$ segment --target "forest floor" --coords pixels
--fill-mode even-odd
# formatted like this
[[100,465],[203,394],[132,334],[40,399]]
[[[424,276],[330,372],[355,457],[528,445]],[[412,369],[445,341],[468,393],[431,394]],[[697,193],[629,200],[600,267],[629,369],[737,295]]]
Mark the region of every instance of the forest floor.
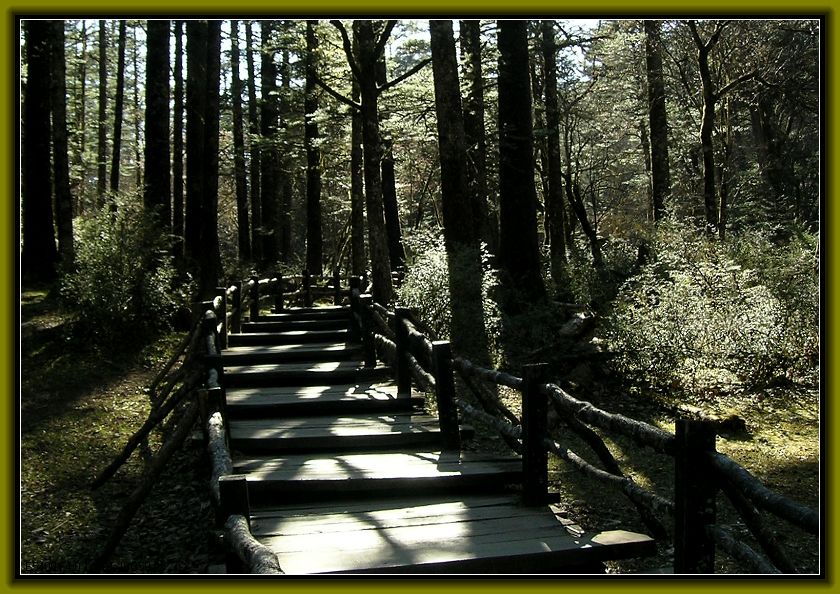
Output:
[[[92,491],[90,481],[121,449],[130,435],[143,423],[151,406],[146,388],[181,336],[165,336],[146,346],[128,344],[106,353],[74,343],[68,337],[69,318],[42,289],[22,293],[20,417],[20,568],[22,575],[87,573],[90,560],[98,554],[128,496],[133,492],[162,437],[158,432],[104,486]],[[177,453],[138,512],[105,571],[112,574],[202,574],[221,559],[208,493],[209,469],[200,440],[194,438]],[[727,415],[734,411],[746,422],[746,431],[718,438],[718,450],[732,457],[771,488],[809,506],[819,507],[820,415],[818,390],[789,387],[760,392],[722,394],[711,401],[691,403],[707,412]],[[589,532],[618,528],[646,532],[634,508],[623,498],[555,460],[549,478],[569,516]],[[674,407],[666,399],[630,393],[595,384],[587,400],[610,412],[620,413],[673,431]],[[673,483],[673,460],[621,440],[608,442],[622,468],[637,482],[667,498]],[[818,572],[819,540],[789,526],[769,524],[800,572]],[[609,572],[655,572],[672,564],[672,549],[666,543],[655,558],[609,563]],[[719,516],[739,535],[746,535],[746,528],[722,505]],[[501,443],[480,429],[473,447],[502,448]],[[718,554],[718,573],[739,573],[737,567]],[[570,438],[565,445],[586,457],[586,446]],[[502,394],[514,409],[518,406],[512,394]]]

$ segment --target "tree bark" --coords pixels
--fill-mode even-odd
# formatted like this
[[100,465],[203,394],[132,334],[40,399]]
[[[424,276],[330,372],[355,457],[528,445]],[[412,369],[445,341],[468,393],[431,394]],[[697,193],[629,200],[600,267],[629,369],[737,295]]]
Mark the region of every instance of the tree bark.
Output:
[[321,223],[321,155],[319,145],[319,134],[316,116],[319,105],[316,81],[318,66],[318,40],[315,29],[318,21],[308,20],[306,24],[306,45],[305,112],[305,122],[304,127],[307,164],[307,183],[306,192],[307,230],[306,255],[307,269],[313,274],[322,275],[323,246]]
[[170,196],[169,83],[169,50],[170,22],[161,20],[148,20],[147,25],[146,103],[145,141],[144,158],[145,164],[143,181],[144,189],[144,205],[146,212],[157,220],[161,233],[169,235],[171,217]]
[[172,226],[175,239],[174,253],[177,260],[182,260],[184,247],[183,243],[184,231],[184,138],[183,134],[184,106],[183,51],[183,21],[179,20],[174,23],[175,34],[174,73],[173,138],[172,188],[173,204]]
[[[118,38],[118,65],[116,77],[116,88],[114,108],[114,131],[111,169],[109,188],[114,195],[119,191],[122,136],[125,72],[126,30],[126,20],[120,20]],[[112,196],[112,210],[116,209],[115,196]]]
[[393,289],[383,203],[380,162],[381,154],[378,108],[378,94],[375,71],[377,42],[372,22],[365,20],[356,20],[353,25],[354,35],[358,40],[358,64],[363,146],[364,178],[368,231],[368,240],[372,272],[373,296],[376,301],[384,305],[388,304],[393,296]]
[[461,20],[459,24],[463,75],[466,88],[463,104],[463,121],[467,154],[467,175],[469,194],[475,219],[476,231],[481,241],[485,242],[489,251],[495,254],[498,250],[498,222],[494,208],[489,208],[488,203],[487,177],[484,87],[481,54],[480,20]]
[[277,67],[274,61],[275,52],[271,40],[274,22],[265,20],[261,22],[261,40],[262,44],[261,57],[261,75],[262,93],[260,130],[262,138],[260,158],[261,204],[262,223],[259,230],[262,246],[262,260],[264,264],[277,262],[279,250],[277,235],[278,225],[279,180],[278,172],[277,127],[278,116],[277,97]]
[[53,225],[50,167],[50,57],[49,25],[47,21],[27,20],[24,24],[26,40],[26,57],[28,76],[24,92],[23,117],[22,192],[22,244],[21,264],[23,280],[27,282],[48,282],[55,279],[58,256]]
[[[365,201],[364,188],[362,123],[360,110],[353,109],[351,115],[351,218],[351,253],[352,271],[354,276],[362,276],[366,274],[367,264],[364,235],[365,231]],[[352,101],[359,101],[360,97],[359,84],[354,78],[352,84]],[[357,39],[354,35],[353,45],[357,47]]]
[[205,136],[206,132],[204,122],[206,111],[208,27],[206,21],[191,20],[186,22],[187,83],[186,94],[186,182],[185,255],[188,267],[194,272],[198,272],[198,265],[202,249],[202,226],[201,221],[205,171]]
[[545,197],[545,207],[550,249],[550,270],[556,288],[561,291],[565,282],[564,273],[567,262],[565,238],[565,210],[563,205],[562,184],[562,162],[559,133],[559,111],[557,89],[556,45],[554,27],[554,21],[542,21],[541,26],[544,73],[544,91],[546,114],[546,127],[548,131],[546,139],[547,166],[543,173],[546,178],[547,190]]
[[246,55],[248,90],[248,112],[250,139],[250,195],[251,217],[251,251],[254,261],[262,261],[262,240],[260,231],[262,226],[261,195],[261,146],[259,137],[260,131],[258,109],[255,85],[256,85],[255,68],[253,54],[253,44],[252,25],[250,20],[246,20]]
[[668,146],[667,112],[665,98],[665,90],[662,63],[660,21],[644,20],[648,104],[649,110],[651,181],[653,208],[653,220],[658,223],[665,214],[665,201],[670,192],[670,180]]
[[55,214],[58,242],[58,250],[62,267],[65,272],[73,269],[75,257],[73,231],[73,198],[70,185],[69,154],[66,111],[65,54],[65,33],[63,20],[49,21],[50,29],[51,57],[50,97],[52,120],[53,166],[55,199]]
[[206,109],[205,118],[204,181],[202,197],[201,270],[200,282],[202,299],[212,298],[218,285],[221,269],[221,262],[218,232],[218,185],[219,163],[220,101],[219,93],[221,73],[221,20],[209,20],[208,25],[207,62]]
[[107,85],[107,33],[105,20],[100,20],[98,34],[98,49],[99,59],[98,70],[99,78],[98,111],[98,135],[97,158],[97,207],[102,208],[105,203],[108,182],[106,178],[107,174]]
[[81,214],[85,211],[85,199],[87,194],[88,164],[85,154],[87,143],[87,74],[88,34],[86,21],[81,19],[80,24],[81,52],[76,56],[77,69],[78,91],[75,102],[75,124],[74,139],[77,144],[77,150],[74,156],[74,166],[79,175],[72,183],[76,191],[75,196],[77,202],[74,213]]
[[236,195],[238,244],[239,260],[244,261],[250,261],[251,254],[250,211],[248,201],[247,174],[246,170],[242,100],[242,84],[239,75],[240,56],[239,43],[239,22],[231,19],[231,83],[234,153],[234,171]]
[[[288,49],[284,48],[282,52],[282,59],[279,71],[281,86],[278,109],[279,120],[278,133],[275,146],[277,157],[276,179],[279,184],[279,208],[276,231],[280,261],[286,263],[290,261],[292,254],[292,208],[294,167],[289,152],[289,121],[292,114],[291,103],[291,89],[290,54]],[[283,20],[284,33],[288,33],[292,22]]]
[[531,116],[531,99],[528,61],[527,22],[503,20],[498,22],[499,74],[498,82],[499,92],[498,125],[499,133],[500,237],[498,260],[507,282],[523,294],[528,300],[535,301],[544,298],[545,290],[541,274],[536,219],[536,191],[534,180],[533,136]]

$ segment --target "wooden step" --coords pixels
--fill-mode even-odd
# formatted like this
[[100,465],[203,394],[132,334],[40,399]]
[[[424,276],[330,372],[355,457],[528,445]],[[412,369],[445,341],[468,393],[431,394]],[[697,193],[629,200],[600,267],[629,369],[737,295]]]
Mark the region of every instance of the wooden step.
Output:
[[275,552],[285,573],[291,575],[330,573],[581,573],[602,571],[601,561],[651,555],[655,552],[655,543],[649,536],[620,530],[589,534],[563,516],[562,510],[553,506],[522,507],[513,496],[473,495],[460,497],[385,499],[350,502],[311,503],[252,512],[250,529],[256,538]]
[[378,413],[415,410],[423,406],[424,396],[416,393],[397,397],[397,388],[395,382],[369,382],[360,384],[265,388],[232,388],[226,391],[226,413],[230,419],[251,417],[349,414],[355,412],[369,412]]
[[250,345],[229,347],[222,352],[222,357],[224,365],[244,365],[266,363],[336,360],[363,359],[363,350],[361,345],[342,342],[334,343],[319,343],[276,345]]
[[[402,450],[412,448],[440,448],[441,437],[438,420],[431,416],[406,413],[388,414],[366,414],[339,416],[324,416],[238,420],[231,420],[229,424],[230,429],[231,449],[243,452],[295,452],[354,451],[390,448]],[[461,429],[465,437],[472,435],[472,428],[466,426]]]
[[392,372],[390,368],[380,365],[369,367],[358,361],[323,361],[317,362],[240,365],[224,366],[224,383],[226,387],[289,386],[300,386],[359,383],[391,379]]
[[273,310],[268,314],[261,314],[256,321],[272,321],[295,320],[321,320],[334,319],[349,320],[351,313],[349,307],[343,306],[322,306],[324,307],[298,308],[289,308],[278,311]]
[[305,330],[334,330],[347,329],[349,324],[348,319],[306,319],[296,320],[288,320],[245,322],[241,323],[241,329],[242,333],[256,332],[284,332]]
[[249,345],[268,345],[322,343],[346,342],[351,338],[349,330],[345,328],[332,330],[299,330],[283,332],[259,332],[237,333],[228,334],[228,343],[229,347]]
[[521,481],[521,460],[517,457],[504,457],[488,454],[430,451],[389,451],[372,453],[314,454],[288,455],[280,457],[244,457],[234,460],[234,473],[247,475],[249,495],[253,503],[299,500],[313,500],[317,498],[368,497],[376,495],[387,495],[445,492],[449,493],[480,490],[484,492],[496,491]]

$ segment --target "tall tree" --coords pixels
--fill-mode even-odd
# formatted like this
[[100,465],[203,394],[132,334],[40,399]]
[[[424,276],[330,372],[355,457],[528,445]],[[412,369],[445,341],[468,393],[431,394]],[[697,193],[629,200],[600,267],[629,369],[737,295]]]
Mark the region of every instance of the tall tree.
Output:
[[337,28],[342,38],[344,52],[353,75],[359,86],[359,103],[347,98],[322,83],[323,87],[338,100],[360,111],[362,126],[364,175],[370,259],[372,272],[373,298],[386,305],[393,297],[390,260],[388,250],[382,191],[381,168],[382,148],[379,127],[378,98],[381,93],[408,78],[427,65],[430,60],[423,60],[400,76],[381,86],[377,84],[376,67],[396,22],[388,21],[381,27],[368,20],[356,20],[353,24],[354,39],[358,42],[356,56],[349,36],[341,21],[333,20],[332,24]]
[[148,20],[147,25],[147,48],[145,98],[146,105],[143,192],[145,211],[156,218],[162,233],[168,234],[171,229],[170,184],[170,145],[169,110],[170,92],[169,79],[170,73],[169,58],[170,21],[162,20]]
[[242,85],[239,73],[240,61],[239,38],[239,22],[231,19],[231,83],[234,153],[234,170],[237,211],[237,231],[239,256],[240,260],[247,261],[251,259],[250,213],[248,201],[247,174],[246,170],[242,100]]
[[277,261],[279,253],[277,232],[279,228],[279,151],[277,145],[277,126],[279,114],[278,110],[277,69],[273,36],[274,25],[273,21],[263,20],[261,24],[261,89],[262,97],[260,115],[261,149],[260,158],[261,204],[262,224],[259,230],[261,238],[263,263],[272,263]]
[[[362,276],[366,274],[367,262],[364,237],[365,227],[365,206],[363,162],[363,148],[361,112],[357,109],[351,108],[351,151],[350,156],[351,192],[351,264],[353,276]],[[359,82],[352,76],[352,101],[357,103],[360,99]],[[354,35],[353,42],[353,55],[357,56],[357,39]]]
[[654,221],[660,221],[665,213],[665,199],[670,193],[670,172],[669,167],[667,117],[665,98],[665,88],[662,65],[661,26],[660,21],[644,20],[647,86],[650,132],[650,170]]
[[565,239],[565,210],[563,204],[562,177],[562,162],[559,133],[559,110],[557,88],[557,69],[556,60],[557,46],[555,38],[554,21],[544,19],[541,23],[541,42],[543,58],[545,111],[547,135],[546,140],[546,156],[547,166],[543,172],[547,183],[547,191],[545,197],[545,210],[550,249],[550,268],[556,289],[563,289],[565,265],[567,261]]
[[454,347],[462,354],[483,364],[489,363],[488,346],[483,313],[482,290],[482,268],[477,225],[481,223],[474,218],[474,201],[470,199],[467,169],[467,153],[455,45],[451,20],[429,20],[440,160],[442,205],[446,248],[449,272],[449,286],[452,322],[451,337]]
[[[291,71],[290,52],[288,47],[284,47],[281,53],[281,59],[279,71],[280,81],[280,87],[278,109],[279,118],[275,143],[277,155],[276,178],[279,185],[279,205],[275,230],[277,238],[280,261],[286,263],[291,258],[292,238],[293,163],[292,156],[287,148],[290,144],[289,140],[292,114],[291,101]],[[287,37],[292,26],[294,21],[282,21],[282,34]]]
[[[122,18],[119,22],[118,43],[118,66],[116,76],[116,88],[114,108],[114,131],[112,155],[112,162],[110,176],[110,190],[115,194],[119,191],[122,136],[123,112],[125,77],[125,64],[126,42],[126,21]],[[114,203],[111,208],[116,208]]]
[[256,91],[256,82],[254,58],[252,25],[250,19],[245,22],[246,38],[246,56],[248,91],[248,112],[250,141],[249,145],[250,151],[249,155],[251,226],[251,249],[252,257],[257,261],[262,261],[262,238],[261,233],[262,221],[261,198],[261,144],[259,140],[260,127]]
[[207,75],[206,94],[207,100],[204,121],[205,129],[204,169],[205,175],[202,196],[202,235],[201,282],[202,296],[206,298],[212,296],[218,284],[221,267],[221,261],[218,231],[218,194],[219,160],[220,107],[221,57],[221,20],[209,20],[207,24]]
[[306,24],[306,53],[305,98],[304,102],[305,118],[304,130],[307,165],[306,203],[307,221],[306,261],[308,270],[314,274],[322,274],[323,248],[321,222],[321,160],[317,114],[319,104],[317,87],[318,67],[318,39],[316,35],[317,21],[308,20]]
[[180,260],[183,256],[184,218],[184,142],[183,131],[184,109],[183,43],[183,35],[184,21],[178,20],[174,22],[175,43],[173,76],[174,80],[173,117],[173,138],[172,149],[173,153],[172,174],[172,191],[173,199],[172,208],[173,212],[172,221],[173,234],[175,238],[175,257]]
[[55,198],[55,215],[58,240],[58,249],[63,270],[71,270],[74,264],[73,213],[73,198],[70,185],[69,152],[66,107],[65,24],[63,20],[49,21],[51,52],[50,101],[52,121],[53,167]]
[[99,77],[98,100],[98,135],[97,158],[97,207],[101,208],[105,203],[105,197],[107,190],[107,121],[107,92],[108,88],[107,67],[107,28],[105,20],[100,20],[98,32],[98,71]]
[[528,54],[527,21],[500,20],[498,26],[499,71],[498,84],[500,224],[500,241],[498,259],[507,281],[530,300],[538,300],[544,297],[545,289],[540,270],[536,215],[536,190],[534,182],[534,162]]
[[473,211],[481,240],[486,243],[491,254],[498,251],[498,221],[494,209],[488,209],[487,170],[487,147],[485,127],[485,111],[480,20],[463,20],[459,22],[462,65],[466,89],[463,106],[463,120],[467,150],[467,176],[470,196],[473,202]]
[[58,256],[53,225],[50,170],[50,42],[48,21],[38,20],[25,20],[24,25],[28,74],[24,90],[23,119],[22,184],[22,239],[21,268],[23,280],[30,282],[54,281]]

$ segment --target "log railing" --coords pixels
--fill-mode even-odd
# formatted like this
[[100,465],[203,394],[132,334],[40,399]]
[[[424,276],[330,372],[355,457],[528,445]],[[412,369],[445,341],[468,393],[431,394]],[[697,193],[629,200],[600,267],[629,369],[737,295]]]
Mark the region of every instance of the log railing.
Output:
[[[588,402],[574,398],[547,378],[547,366],[540,364],[523,366],[524,377],[479,366],[461,357],[453,357],[448,342],[433,340],[407,309],[387,309],[356,289],[351,291],[351,305],[362,341],[371,343],[368,348],[395,371],[400,393],[410,392],[412,382],[419,390],[434,394],[445,448],[459,448],[458,417],[481,422],[496,430],[512,450],[523,455],[523,502],[534,504],[548,502],[547,453],[555,455],[586,476],[623,493],[636,508],[642,520],[658,542],[669,540],[667,524],[672,525],[675,573],[713,573],[716,548],[726,553],[752,573],[796,573],[796,568],[762,520],[759,510],[768,512],[809,534],[819,534],[819,513],[770,490],[735,461],[714,449],[718,426],[714,421],[676,420],[674,434],[635,419],[601,410]],[[608,435],[621,435],[657,454],[673,458],[675,477],[672,500],[646,490],[626,475],[595,428]],[[600,467],[554,440],[547,422],[549,409],[596,453]],[[762,550],[756,551],[717,522],[717,495],[723,492]],[[522,393],[522,414],[520,419],[504,405],[496,394],[500,385]],[[455,391],[455,376],[460,381],[471,400]]]

